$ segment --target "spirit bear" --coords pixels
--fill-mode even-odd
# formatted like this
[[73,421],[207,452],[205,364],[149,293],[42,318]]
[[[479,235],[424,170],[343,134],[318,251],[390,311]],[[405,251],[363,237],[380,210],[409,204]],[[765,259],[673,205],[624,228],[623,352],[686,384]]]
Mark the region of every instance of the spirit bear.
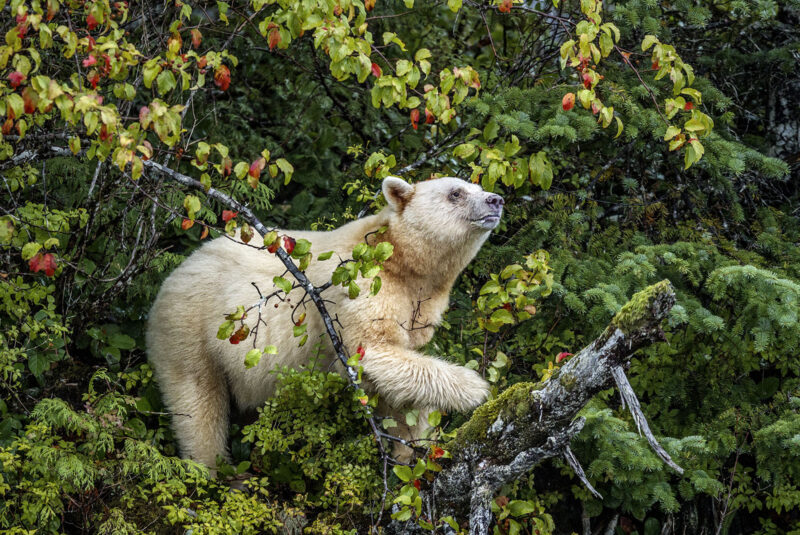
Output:
[[[450,176],[411,185],[396,177],[387,177],[381,186],[388,205],[380,213],[351,222],[330,232],[281,231],[295,238],[310,240],[314,255],[333,250],[335,255],[324,261],[312,260],[305,273],[318,286],[327,282],[341,259],[348,259],[357,243],[387,241],[393,244],[394,252],[385,263],[380,292],[373,297],[365,290],[352,301],[341,286],[330,287],[324,293],[331,316],[339,319],[343,342],[352,354],[359,345],[366,351],[361,363],[367,392],[380,394],[379,413],[392,414],[417,407],[423,416],[431,410],[467,411],[485,401],[489,386],[476,371],[415,351],[428,342],[447,307],[452,284],[500,221],[504,202],[501,196],[483,191],[481,187]],[[237,238],[215,238],[192,254],[165,280],[150,312],[147,331],[147,349],[183,455],[215,468],[217,455],[227,458],[230,397],[242,410],[260,406],[275,390],[276,376],[272,371],[277,366],[301,367],[312,358],[317,339],[323,343],[322,370],[333,364],[335,356],[320,317],[310,302],[306,321],[310,341],[300,348],[292,333],[292,310],[302,299],[303,289],[293,289],[286,300],[274,308],[275,298],[262,310],[262,323],[256,333],[256,347],[277,346],[277,355],[265,355],[257,366],[247,370],[243,358],[254,336],[237,346],[215,336],[224,316],[240,305],[249,306],[259,301],[258,289],[265,294],[273,292],[273,277],[285,274],[285,267],[274,254],[242,244]],[[391,430],[405,439],[418,438],[424,423],[416,427]],[[254,309],[245,320],[254,331],[258,315]],[[361,288],[368,288],[370,280],[358,280]],[[395,451],[405,458],[411,451]]]

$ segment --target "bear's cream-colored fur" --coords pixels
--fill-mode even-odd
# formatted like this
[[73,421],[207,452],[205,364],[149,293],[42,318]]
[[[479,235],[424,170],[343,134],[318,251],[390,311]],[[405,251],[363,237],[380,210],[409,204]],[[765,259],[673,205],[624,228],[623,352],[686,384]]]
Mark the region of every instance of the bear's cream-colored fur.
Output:
[[[359,345],[366,350],[362,363],[366,390],[380,394],[382,412],[392,414],[404,409],[419,408],[423,417],[431,409],[466,411],[480,404],[487,397],[488,385],[475,371],[415,351],[429,341],[448,304],[452,284],[500,220],[503,198],[457,178],[442,178],[411,185],[396,177],[387,177],[382,184],[388,206],[378,214],[355,221],[329,232],[280,231],[297,239],[309,239],[315,256],[331,250],[336,253],[327,261],[312,260],[305,273],[316,286],[326,283],[341,259],[349,258],[355,245],[361,242],[391,241],[395,249],[381,274],[383,284],[377,296],[368,296],[369,280],[360,280],[361,294],[351,301],[342,287],[331,287],[324,292],[330,314],[339,320],[344,343],[352,354]],[[330,366],[335,358],[320,317],[308,300],[308,342],[301,348],[292,334],[291,311],[301,300],[304,291],[296,289],[276,309],[274,297],[262,310],[263,323],[257,330],[256,347],[277,346],[278,355],[265,355],[257,366],[247,370],[242,359],[253,341],[252,336],[237,346],[215,337],[219,326],[238,305],[250,306],[260,301],[254,282],[264,295],[273,292],[273,277],[285,274],[285,267],[275,255],[240,243],[237,238],[215,238],[191,255],[165,281],[149,314],[146,345],[183,455],[214,468],[216,455],[227,456],[228,415],[231,396],[241,410],[259,406],[274,392],[276,377],[272,370],[277,366],[300,367],[310,360],[319,341],[323,349],[322,370]],[[422,426],[391,430],[406,438],[417,438]],[[254,309],[244,321],[254,330],[258,314]],[[379,236],[374,232],[386,225],[386,232]]]

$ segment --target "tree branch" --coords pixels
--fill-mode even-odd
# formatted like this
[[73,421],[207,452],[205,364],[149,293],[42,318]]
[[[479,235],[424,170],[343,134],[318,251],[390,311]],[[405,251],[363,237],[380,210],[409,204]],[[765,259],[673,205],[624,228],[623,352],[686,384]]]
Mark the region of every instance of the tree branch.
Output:
[[[583,427],[584,419],[575,417],[594,395],[616,383],[623,385],[625,403],[635,411],[635,419],[660,457],[678,472],[683,472],[669,457],[652,435],[633,392],[622,371],[639,348],[664,339],[660,324],[676,301],[674,292],[669,281],[662,281],[636,294],[620,311],[601,335],[543,383],[519,383],[510,387],[497,398],[476,409],[471,419],[458,430],[455,438],[445,446],[453,456],[436,478],[434,489],[424,492],[434,492],[439,513],[460,518],[470,517],[470,534],[481,535],[490,533],[491,515],[491,500],[503,484],[523,476],[535,465],[550,457],[564,456],[581,480],[587,484],[586,476],[569,448],[569,442]],[[401,523],[395,522],[388,528],[390,533],[414,533],[413,522]]]

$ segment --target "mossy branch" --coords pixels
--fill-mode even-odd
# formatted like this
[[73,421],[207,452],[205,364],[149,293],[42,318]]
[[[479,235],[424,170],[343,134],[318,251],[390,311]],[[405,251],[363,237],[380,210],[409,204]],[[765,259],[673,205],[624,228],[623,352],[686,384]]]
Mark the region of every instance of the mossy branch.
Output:
[[[437,477],[433,490],[438,511],[461,518],[470,517],[470,534],[490,534],[491,513],[490,504],[495,494],[503,484],[523,476],[537,464],[550,457],[565,455],[580,477],[583,473],[569,449],[569,441],[583,428],[584,420],[576,416],[589,400],[600,391],[618,383],[638,425],[661,458],[677,471],[683,473],[654,439],[629,383],[614,377],[621,374],[638,348],[664,339],[660,324],[675,303],[675,295],[671,283],[665,280],[653,285],[634,295],[612,320],[604,332],[543,383],[524,382],[513,385],[496,398],[479,407],[447,446],[454,458]],[[414,532],[408,524],[391,526],[395,532]]]

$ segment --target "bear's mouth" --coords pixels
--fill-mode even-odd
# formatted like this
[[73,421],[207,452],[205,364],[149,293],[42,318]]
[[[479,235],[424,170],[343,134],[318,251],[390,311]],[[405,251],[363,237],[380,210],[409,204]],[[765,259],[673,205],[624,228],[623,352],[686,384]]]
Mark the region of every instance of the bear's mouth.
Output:
[[499,223],[501,214],[488,214],[480,218],[472,220],[472,223],[484,229],[492,229],[496,227]]

